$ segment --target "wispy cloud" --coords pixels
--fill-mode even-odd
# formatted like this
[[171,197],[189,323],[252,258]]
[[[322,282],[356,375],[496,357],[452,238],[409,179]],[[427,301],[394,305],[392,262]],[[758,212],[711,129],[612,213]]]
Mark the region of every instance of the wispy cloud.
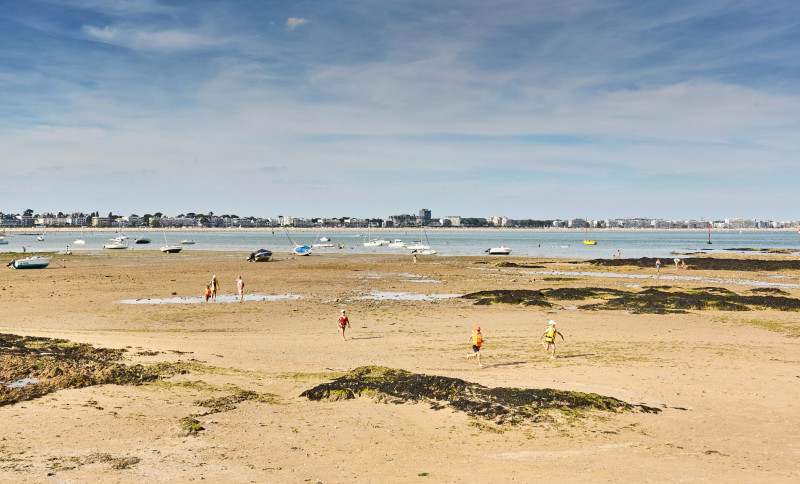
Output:
[[103,42],[127,47],[137,50],[148,50],[174,52],[218,45],[224,43],[220,39],[210,38],[193,32],[182,30],[163,30],[159,31],[147,30],[132,26],[110,26],[98,27],[87,25],[81,29],[88,38]]
[[294,30],[306,24],[310,23],[310,20],[304,18],[298,17],[292,17],[287,19],[286,23],[287,29]]

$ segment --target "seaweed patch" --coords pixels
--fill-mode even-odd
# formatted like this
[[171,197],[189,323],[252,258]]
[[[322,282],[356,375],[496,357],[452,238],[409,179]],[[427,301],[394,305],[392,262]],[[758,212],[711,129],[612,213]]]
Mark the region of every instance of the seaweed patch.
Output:
[[[750,272],[761,271],[800,270],[800,260],[778,259],[765,260],[755,259],[739,259],[704,257],[693,257],[683,259],[689,269],[704,270],[748,271]],[[619,259],[596,259],[588,261],[591,265],[609,267],[619,267],[630,266],[644,268],[655,268],[656,258],[641,257],[643,258]],[[664,257],[665,267],[669,266],[670,257]]]
[[753,295],[741,295],[722,287],[706,287],[683,291],[669,291],[670,287],[650,288],[637,292],[612,289],[587,287],[589,288],[562,288],[535,290],[500,290],[482,291],[464,295],[463,298],[475,300],[475,305],[512,304],[531,306],[552,307],[556,305],[553,301],[577,301],[587,299],[602,299],[598,303],[582,305],[578,308],[588,310],[626,310],[639,314],[654,314],[685,313],[689,310],[705,310],[746,311],[764,308],[786,311],[800,311],[800,300],[775,294],[787,294],[783,291],[763,290],[752,290]]
[[637,411],[649,413],[660,413],[660,408],[631,404],[614,398],[591,393],[574,392],[551,389],[529,389],[498,387],[492,388],[455,378],[414,373],[403,370],[377,366],[366,366],[356,368],[339,378],[304,391],[301,396],[313,401],[333,401],[351,399],[361,396],[368,396],[389,403],[428,402],[435,410],[447,406],[472,416],[495,421],[500,424],[507,423],[535,422],[552,420],[551,411],[559,411],[571,417],[583,416],[582,412],[600,411],[611,412]]
[[125,350],[98,348],[65,340],[39,337],[29,337],[10,334],[0,334],[0,382],[13,382],[25,379],[36,380],[36,383],[18,387],[11,387],[6,384],[0,386],[0,406],[34,399],[61,389],[76,388],[105,384],[137,385],[153,381],[164,375],[171,375],[182,371],[170,365],[165,364],[149,366],[138,365],[128,366],[117,362]]

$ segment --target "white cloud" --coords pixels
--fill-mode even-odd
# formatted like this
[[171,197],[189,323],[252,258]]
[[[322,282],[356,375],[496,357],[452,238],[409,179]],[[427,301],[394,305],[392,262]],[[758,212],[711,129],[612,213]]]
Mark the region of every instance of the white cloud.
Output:
[[303,18],[295,17],[287,18],[286,25],[290,30],[295,30],[295,29],[304,25],[311,22],[310,20]]
[[196,48],[222,44],[224,40],[204,36],[200,34],[183,30],[172,30],[150,31],[127,26],[114,27],[110,26],[100,27],[86,25],[82,27],[83,33],[89,37],[99,41],[127,47],[137,50],[174,51],[190,50]]

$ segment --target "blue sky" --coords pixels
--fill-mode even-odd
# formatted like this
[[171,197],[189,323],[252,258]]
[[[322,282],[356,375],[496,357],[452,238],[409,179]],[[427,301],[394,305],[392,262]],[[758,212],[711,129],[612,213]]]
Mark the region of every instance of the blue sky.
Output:
[[123,214],[207,212],[258,215],[382,217],[430,208],[434,217],[503,215],[514,218],[625,217],[696,218],[746,217],[797,220],[800,194],[800,1],[604,1],[561,0],[431,1],[107,0],[8,0],[0,11],[0,163],[3,169],[0,211],[97,211]]

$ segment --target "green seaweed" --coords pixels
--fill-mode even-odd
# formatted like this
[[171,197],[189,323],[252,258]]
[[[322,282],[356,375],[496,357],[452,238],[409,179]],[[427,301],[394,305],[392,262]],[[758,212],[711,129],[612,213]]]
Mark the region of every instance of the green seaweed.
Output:
[[432,408],[439,409],[448,406],[472,416],[504,423],[518,423],[524,421],[542,421],[549,410],[561,411],[575,416],[591,411],[621,412],[625,411],[660,412],[657,408],[632,404],[610,397],[589,393],[565,391],[553,389],[489,388],[482,385],[455,378],[414,373],[403,370],[377,366],[363,366],[355,369],[329,383],[325,383],[305,391],[300,395],[314,401],[332,401],[355,398],[359,396],[379,396],[382,401],[397,403],[425,401],[431,404]]

